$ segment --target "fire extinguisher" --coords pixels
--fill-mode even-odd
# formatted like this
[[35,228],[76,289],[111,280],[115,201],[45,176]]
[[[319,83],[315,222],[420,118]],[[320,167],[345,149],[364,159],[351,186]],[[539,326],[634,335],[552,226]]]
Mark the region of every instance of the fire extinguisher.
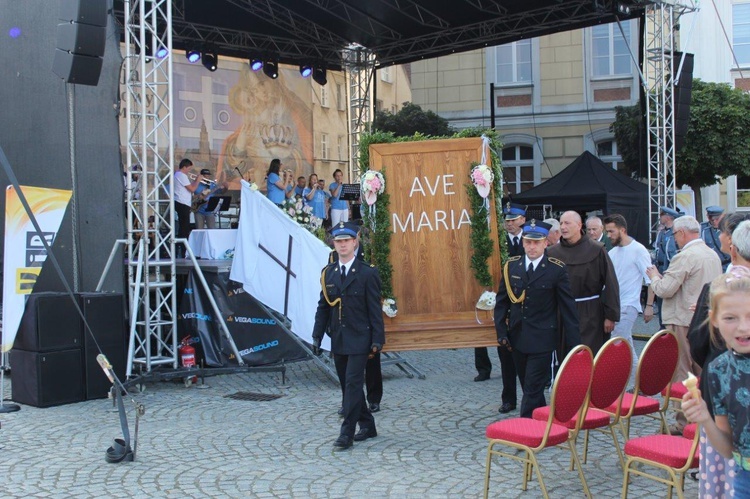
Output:
[[180,356],[181,362],[182,367],[188,368],[196,366],[195,352],[195,348],[190,345],[191,341],[191,337],[187,335],[181,342],[181,346],[177,349]]

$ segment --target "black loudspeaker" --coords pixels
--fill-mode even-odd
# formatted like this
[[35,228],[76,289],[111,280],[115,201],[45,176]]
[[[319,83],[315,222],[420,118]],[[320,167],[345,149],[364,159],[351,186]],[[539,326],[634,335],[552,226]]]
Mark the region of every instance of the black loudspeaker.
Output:
[[684,62],[682,57],[683,53],[675,52],[673,62],[675,71],[677,71],[682,61],[682,69],[679,75],[679,79],[676,83],[675,88],[674,103],[676,111],[674,117],[675,145],[677,153],[679,152],[685,142],[689,124],[694,62],[694,55],[689,53],[684,53]]
[[107,0],[60,0],[59,18],[64,22],[57,27],[57,48],[55,52],[52,71],[66,82],[93,86],[97,86],[101,70],[106,41]]
[[94,338],[83,328],[85,392],[86,400],[106,398],[112,385],[99,365],[96,359],[100,349],[112,365],[115,373],[122,381],[125,377],[127,336],[126,319],[124,313],[124,299],[122,294],[117,293],[78,293],[79,303]]
[[14,348],[34,352],[47,352],[78,348],[82,348],[82,324],[74,303],[66,293],[46,292],[44,293],[33,293],[29,295],[14,344]]
[[36,407],[45,407],[83,401],[84,397],[82,350],[78,349],[43,353],[20,350],[14,348],[10,353],[10,362],[13,372],[11,379],[12,393],[12,401]]

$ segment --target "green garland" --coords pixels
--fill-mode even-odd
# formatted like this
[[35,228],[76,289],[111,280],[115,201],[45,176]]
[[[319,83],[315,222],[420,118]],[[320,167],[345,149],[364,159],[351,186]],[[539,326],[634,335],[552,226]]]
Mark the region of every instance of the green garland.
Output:
[[[484,203],[484,199],[480,196],[472,182],[465,185],[470,200],[471,214],[471,232],[470,239],[473,252],[471,259],[471,267],[474,272],[474,276],[481,286],[488,287],[493,286],[493,280],[489,268],[488,261],[493,252],[493,245],[490,236],[490,230],[487,221],[489,215]],[[479,164],[473,161],[472,168]]]

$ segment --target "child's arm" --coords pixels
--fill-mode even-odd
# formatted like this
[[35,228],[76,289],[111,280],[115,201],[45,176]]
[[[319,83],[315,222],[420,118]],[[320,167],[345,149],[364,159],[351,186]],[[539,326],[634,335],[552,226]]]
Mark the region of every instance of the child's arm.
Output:
[[729,427],[728,420],[726,416],[717,415],[712,419],[707,407],[706,403],[700,396],[700,390],[698,390],[698,398],[693,398],[689,390],[683,397],[682,402],[682,409],[686,417],[690,421],[702,424],[708,438],[715,450],[728,459],[732,457],[733,445],[731,431]]

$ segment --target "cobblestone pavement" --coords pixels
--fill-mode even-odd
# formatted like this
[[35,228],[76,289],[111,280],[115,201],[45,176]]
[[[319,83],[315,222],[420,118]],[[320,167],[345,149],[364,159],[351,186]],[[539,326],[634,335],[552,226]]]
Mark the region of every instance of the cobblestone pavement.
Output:
[[[491,380],[474,384],[473,352],[469,349],[403,353],[403,357],[420,369],[427,379],[408,378],[394,365],[384,367],[385,393],[381,411],[375,415],[379,437],[355,444],[351,450],[334,454],[331,444],[338,434],[340,391],[314,362],[302,362],[288,366],[286,386],[278,373],[246,373],[207,377],[205,390],[171,381],[148,384],[144,392],[131,395],[147,407],[142,419],[135,463],[107,464],[104,455],[113,438],[121,436],[118,418],[109,400],[99,400],[43,409],[23,406],[20,412],[0,415],[0,497],[256,497],[481,497],[486,453],[485,426],[499,418],[501,382],[496,358]],[[612,443],[603,435],[593,435],[585,474],[594,497],[620,497],[622,475]],[[584,497],[576,473],[568,471],[569,453],[554,448],[541,454],[542,469],[551,498]],[[520,490],[522,469],[519,463],[503,460],[494,462],[491,489],[492,497],[540,497],[540,491],[535,478],[525,494]],[[630,487],[630,497],[665,496],[667,487],[636,476]],[[224,396],[240,391],[283,395],[274,401],[260,402],[233,400]],[[658,424],[650,420],[633,425],[634,435],[656,433]],[[686,479],[686,498],[697,498],[697,482]],[[133,431],[133,405],[127,405],[131,423]],[[6,378],[6,395],[11,386]]]

